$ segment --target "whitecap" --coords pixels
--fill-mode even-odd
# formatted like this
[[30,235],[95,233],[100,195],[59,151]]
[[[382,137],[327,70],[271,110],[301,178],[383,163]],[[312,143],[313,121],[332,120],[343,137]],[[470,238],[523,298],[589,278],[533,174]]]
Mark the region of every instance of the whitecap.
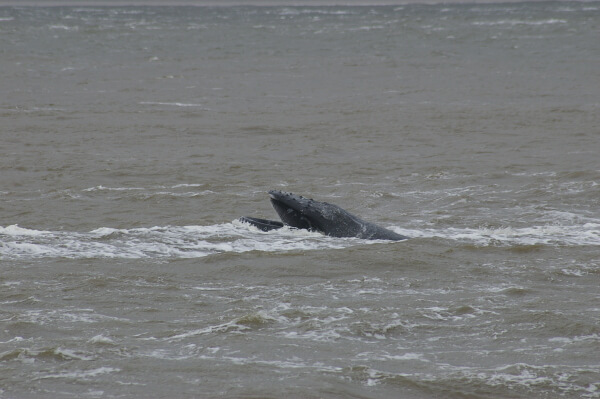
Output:
[[[251,251],[270,252],[288,252],[346,248],[352,246],[391,243],[387,241],[328,237],[316,232],[286,227],[268,232],[263,232],[250,225],[235,220],[229,223],[212,225],[162,226],[135,228],[125,228],[99,227],[88,232],[52,231],[30,229],[12,225],[0,228],[0,234],[5,238],[0,245],[0,255],[12,259],[22,259],[51,257],[82,258],[95,258],[150,259],[197,258],[222,253],[242,253]],[[481,246],[542,245],[600,245],[600,223],[591,221],[581,224],[551,224],[526,227],[472,228],[417,229],[413,228],[389,227],[395,232],[413,238],[442,238]],[[202,194],[185,192],[167,194],[186,196]],[[570,219],[570,215],[564,215],[566,220]]]
[[116,343],[111,339],[111,338],[103,336],[104,335],[96,335],[87,341],[88,343],[93,344],[99,344],[112,345]]
[[206,191],[198,192],[184,192],[180,193],[164,191],[154,193],[153,195],[167,196],[178,197],[188,197],[188,198],[207,195],[208,194],[213,194],[213,192],[209,190],[204,190]]
[[80,27],[76,26],[57,25],[51,25],[50,24],[49,29],[56,30],[74,31],[78,31]]
[[94,358],[89,356],[85,356],[78,353],[73,350],[59,347],[54,350],[54,353],[59,356],[66,359],[73,360],[93,360]]
[[16,228],[3,228],[7,236],[0,246],[0,255],[13,259],[23,259],[53,257],[61,257],[77,259],[87,258],[157,259],[190,258],[198,258],[220,253],[242,253],[252,251],[275,252],[302,251],[324,249],[343,248],[354,245],[364,245],[366,241],[352,238],[333,238],[309,231],[287,228],[269,232],[262,232],[253,227],[237,221],[231,223],[203,226],[157,226],[145,228],[119,229],[108,227],[100,227],[87,232],[76,232],[62,231],[50,232]]
[[472,23],[472,25],[479,26],[500,26],[505,25],[514,26],[521,25],[538,26],[543,25],[566,24],[568,21],[561,19],[549,19],[547,20],[509,20],[487,21],[476,21]]
[[397,233],[414,238],[442,238],[472,243],[476,245],[567,245],[575,246],[582,245],[600,245],[600,223],[593,223],[589,222],[584,224],[562,225],[551,224],[517,228],[513,227],[491,228],[456,228],[434,229],[409,229],[396,226],[389,228]]
[[164,105],[168,106],[187,107],[201,107],[204,105],[197,103],[191,103],[171,102],[139,102],[140,105]]
[[184,183],[180,184],[177,184],[172,186],[171,188],[175,188],[190,187],[201,187],[205,185],[206,184],[200,183]]
[[104,366],[98,368],[89,370],[81,371],[76,371],[57,373],[52,373],[42,374],[33,380],[54,379],[60,379],[64,378],[69,379],[80,379],[84,380],[89,378],[98,376],[104,374],[108,374],[118,372],[121,370],[117,368]]
[[0,234],[12,236],[39,236],[48,234],[52,234],[48,231],[29,229],[20,227],[16,224],[14,225],[10,225],[6,227],[0,226]]
[[145,188],[139,187],[106,187],[102,185],[98,185],[98,186],[88,188],[81,190],[85,192],[102,191],[130,191],[145,190]]

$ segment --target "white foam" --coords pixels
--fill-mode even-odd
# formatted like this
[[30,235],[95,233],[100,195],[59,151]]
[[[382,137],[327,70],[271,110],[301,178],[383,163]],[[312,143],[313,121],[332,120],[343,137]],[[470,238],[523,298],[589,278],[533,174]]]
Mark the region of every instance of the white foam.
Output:
[[17,336],[7,341],[0,341],[0,344],[4,344],[17,342],[21,342],[26,341],[23,337]]
[[511,227],[495,228],[457,228],[435,229],[409,229],[397,227],[390,228],[397,233],[411,237],[432,238],[436,237],[469,242],[478,245],[591,245],[600,245],[600,223],[584,223],[571,225],[554,225],[550,224],[518,228]]
[[139,102],[140,105],[164,105],[168,106],[187,107],[200,107],[204,106],[202,104],[194,103],[190,103],[170,102]]
[[561,19],[549,19],[547,20],[509,20],[487,21],[477,21],[472,23],[473,25],[478,26],[494,26],[503,25],[514,26],[521,25],[538,26],[543,25],[566,24],[568,21]]
[[86,342],[93,344],[97,344],[114,345],[115,343],[111,338],[103,336],[104,335],[96,335]]
[[95,358],[88,356],[86,356],[79,354],[72,350],[58,347],[54,351],[55,354],[69,360],[92,360]]
[[11,225],[4,227],[0,226],[0,234],[12,236],[39,236],[47,234],[52,234],[48,231],[38,230],[23,228],[16,225]]
[[[286,227],[265,233],[248,224],[236,220],[230,223],[202,226],[160,226],[126,229],[117,229],[109,227],[100,227],[87,232],[49,231],[24,228],[14,225],[0,228],[0,236],[4,237],[0,244],[0,256],[10,259],[21,259],[61,257],[78,259],[101,258],[143,259],[157,259],[198,258],[221,253],[242,253],[251,251],[270,252],[297,252],[327,249],[340,249],[358,245],[383,244],[395,245],[393,242],[364,240],[353,238],[333,238],[314,232]],[[413,238],[440,238],[483,246],[542,245],[600,245],[600,221],[588,221],[582,223],[578,218],[565,217],[575,224],[551,224],[526,227],[425,229],[390,227],[394,232]]]
[[8,258],[28,258],[51,257],[56,257],[60,256],[60,252],[58,249],[42,244],[17,242],[3,242],[0,248],[0,256],[5,256]]
[[201,335],[209,334],[217,332],[231,332],[233,331],[238,332],[250,329],[251,328],[238,324],[234,321],[225,323],[219,325],[211,326],[205,328],[189,331],[184,333],[178,334],[167,339],[169,341],[176,341],[196,336]]
[[81,190],[86,192],[99,191],[130,191],[141,190],[145,190],[145,188],[137,187],[105,187],[101,185],[93,187]]
[[219,253],[241,253],[251,251],[278,252],[283,251],[301,251],[332,248],[341,248],[357,244],[362,240],[350,239],[335,239],[303,230],[284,228],[276,232],[262,232],[246,224],[237,222],[206,226],[157,226],[146,228],[120,229],[101,227],[86,233],[72,232],[52,232],[24,229],[13,226],[0,229],[7,237],[0,247],[0,256],[16,259],[56,257],[75,258],[123,258],[127,259],[144,258],[162,259],[167,258],[197,258]]
[[355,28],[351,28],[347,30],[349,31],[367,31],[379,29],[384,29],[385,27],[381,25],[375,25],[373,26],[362,26]]
[[79,26],[68,26],[64,25],[60,24],[62,25],[51,25],[50,24],[49,29],[56,30],[77,31],[79,30]]
[[600,334],[596,333],[594,333],[594,334],[582,336],[570,337],[556,337],[548,339],[549,342],[553,342],[565,344],[565,345],[569,345],[575,343],[586,341],[591,341],[600,342]]
[[190,187],[201,187],[205,185],[206,184],[200,183],[196,183],[194,184],[178,184],[171,187],[172,188]]
[[208,194],[212,194],[213,192],[209,190],[204,190],[206,191],[198,192],[187,192],[177,193],[165,191],[159,192],[154,193],[153,195],[169,196],[176,197],[192,197],[203,196]]
[[44,374],[34,379],[34,380],[51,379],[60,379],[64,378],[69,379],[83,379],[83,380],[100,375],[118,372],[120,371],[120,369],[111,367],[100,367],[95,369],[83,371],[79,371],[56,373],[52,373]]

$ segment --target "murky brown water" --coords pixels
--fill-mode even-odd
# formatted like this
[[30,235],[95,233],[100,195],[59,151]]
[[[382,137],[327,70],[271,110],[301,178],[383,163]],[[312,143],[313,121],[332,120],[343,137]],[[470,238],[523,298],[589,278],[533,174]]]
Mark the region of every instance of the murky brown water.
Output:
[[[543,3],[377,7],[110,7],[0,8],[0,321],[0,397],[200,397],[405,398],[600,397],[600,280],[600,162],[600,111],[598,73],[600,3]],[[265,191],[278,188],[337,204],[364,218],[413,238],[396,243],[332,238],[292,229],[263,233],[235,221],[241,215],[276,218]]]

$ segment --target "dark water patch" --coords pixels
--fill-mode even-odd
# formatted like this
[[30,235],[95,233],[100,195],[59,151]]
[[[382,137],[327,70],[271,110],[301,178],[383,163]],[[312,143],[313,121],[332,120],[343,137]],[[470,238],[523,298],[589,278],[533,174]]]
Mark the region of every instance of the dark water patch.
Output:
[[504,294],[508,296],[515,297],[522,297],[533,293],[533,290],[522,287],[511,287],[500,291]]
[[525,254],[538,252],[544,249],[545,246],[540,244],[534,244],[532,245],[517,245],[510,247],[510,251],[515,253],[518,254]]

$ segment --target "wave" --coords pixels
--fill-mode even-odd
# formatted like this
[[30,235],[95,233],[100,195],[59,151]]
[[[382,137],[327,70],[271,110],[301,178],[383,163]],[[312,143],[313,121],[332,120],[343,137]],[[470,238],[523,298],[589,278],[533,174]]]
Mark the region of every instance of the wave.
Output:
[[300,251],[347,247],[359,239],[344,239],[325,237],[317,233],[287,228],[274,232],[266,233],[244,223],[235,222],[206,226],[173,226],[125,229],[103,227],[87,232],[76,232],[46,231],[22,228],[16,225],[4,227],[0,226],[0,257],[4,259],[71,258],[171,259],[176,258],[198,258],[221,253],[242,253],[251,251],[274,252]]
[[479,26],[494,26],[503,25],[514,26],[521,25],[538,26],[543,25],[566,24],[568,21],[561,19],[549,19],[547,20],[509,20],[487,21],[477,21],[472,23],[472,25]]
[[411,237],[430,238],[442,238],[461,241],[480,246],[514,246],[549,245],[577,246],[588,245],[600,245],[600,223],[588,222],[580,225],[543,225],[518,228],[509,227],[495,228],[464,228],[428,229],[423,230],[394,228],[397,233]]
[[191,103],[171,102],[155,102],[146,101],[142,102],[139,102],[140,105],[162,105],[167,106],[186,107],[203,107],[203,105],[198,103]]
[[[204,226],[157,226],[145,228],[117,229],[103,226],[87,232],[52,231],[29,229],[14,225],[0,227],[0,257],[4,259],[71,258],[77,259],[88,258],[154,259],[199,258],[222,253],[243,253],[253,251],[272,253],[346,248],[352,246],[386,242],[362,240],[355,238],[335,238],[304,230],[288,228],[267,232],[263,232],[238,220],[228,223]],[[389,227],[394,231],[413,238],[440,238],[478,246],[517,246],[556,245],[567,246],[600,245],[600,223],[587,222],[581,225],[546,225],[521,228],[457,228],[435,229],[409,229],[397,227]]]
[[[213,190],[192,191],[179,192],[175,191],[168,191],[169,187],[163,186],[158,186],[149,188],[141,187],[108,187],[101,185],[87,188],[80,190],[87,193],[104,192],[122,192],[122,195],[139,199],[144,200],[156,197],[196,197],[216,194]],[[171,189],[194,188],[205,186],[203,184],[178,184],[170,187]]]

